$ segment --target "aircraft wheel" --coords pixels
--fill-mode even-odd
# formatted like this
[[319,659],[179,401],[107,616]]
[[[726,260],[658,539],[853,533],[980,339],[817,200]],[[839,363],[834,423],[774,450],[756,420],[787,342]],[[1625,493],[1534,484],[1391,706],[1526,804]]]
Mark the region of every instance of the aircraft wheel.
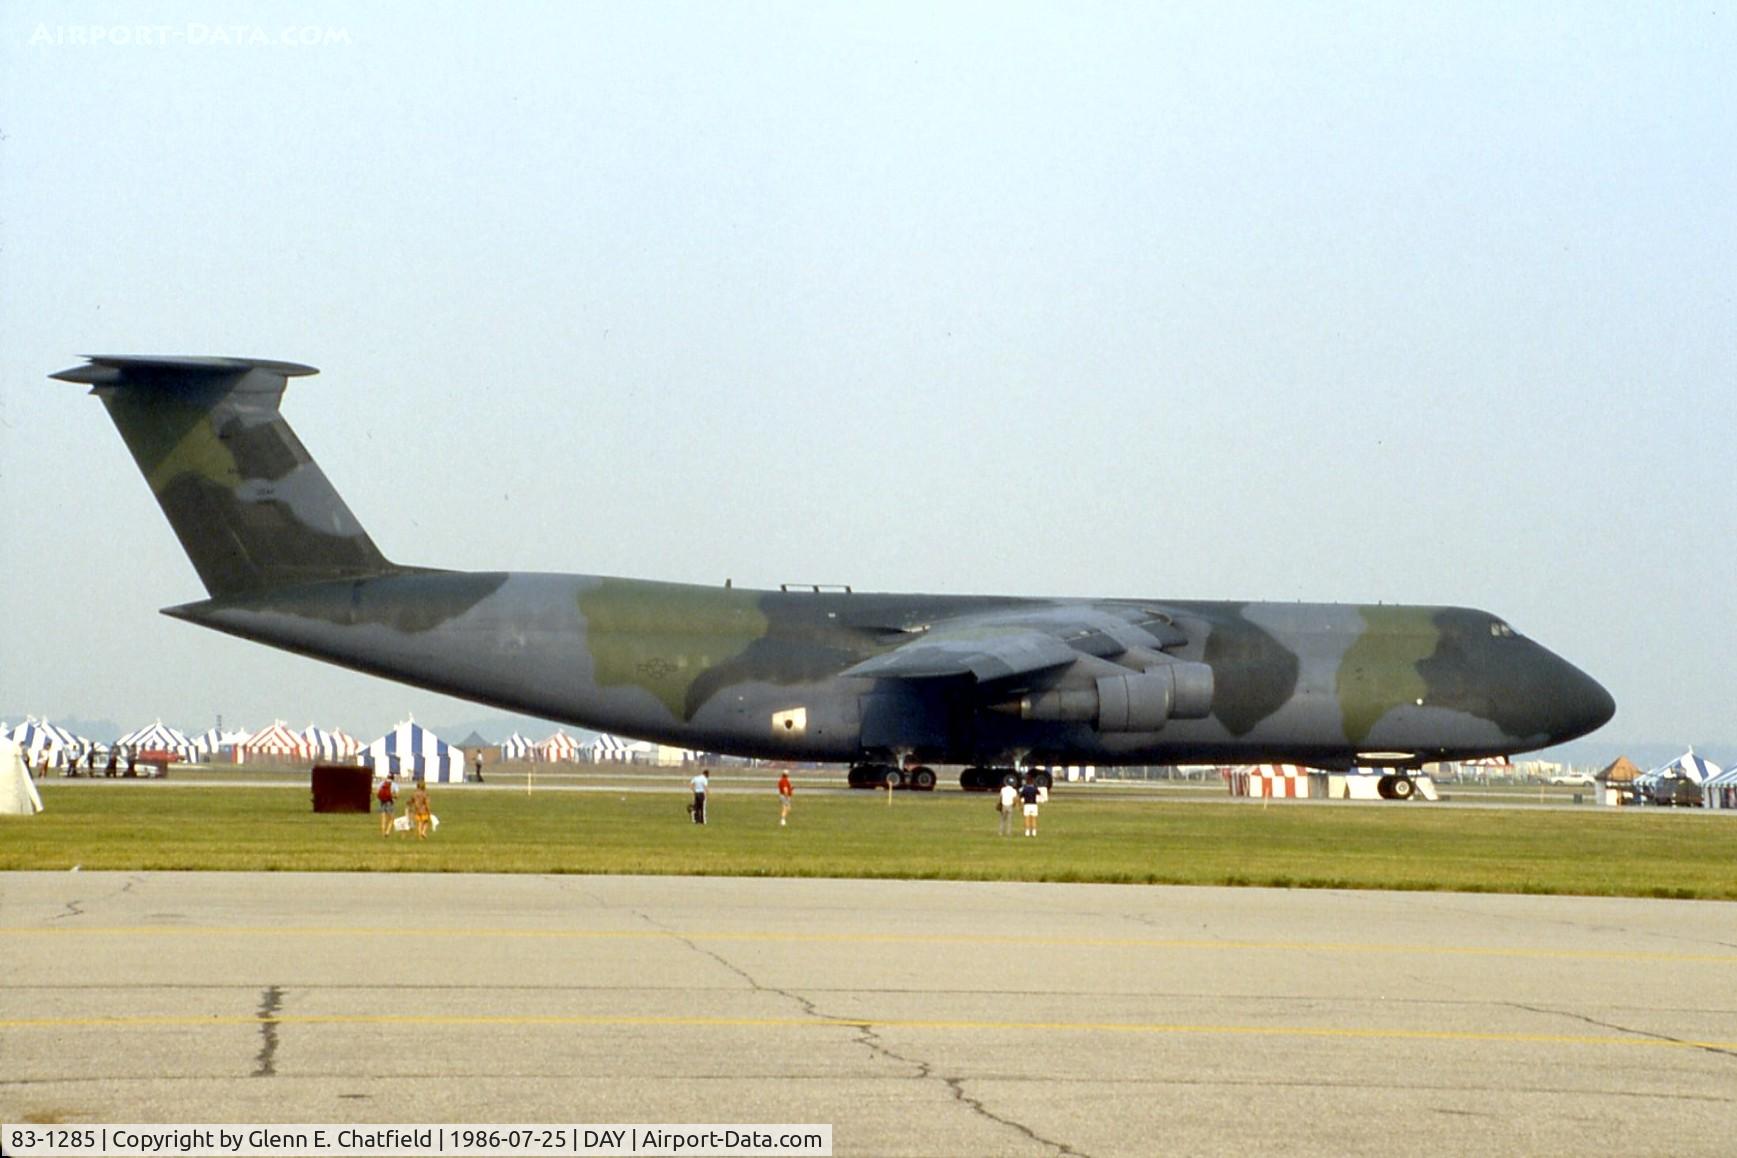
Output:
[[980,791],[987,790],[988,783],[980,768],[974,767],[966,767],[960,772],[959,783],[962,791]]
[[1053,786],[1053,779],[1051,773],[1047,771],[1038,771],[1035,775],[1035,784],[1039,787],[1043,788],[1047,790]]
[[912,774],[912,785],[914,789],[921,791],[933,791],[936,786],[936,776],[932,769],[924,766],[914,770]]
[[1395,776],[1391,790],[1392,798],[1401,801],[1411,799],[1415,791],[1415,786],[1409,777],[1401,776]]
[[1378,795],[1383,799],[1394,799],[1394,783],[1397,778],[1389,774],[1383,774],[1377,782]]
[[884,768],[880,786],[896,789],[904,785],[905,779],[905,773],[900,768],[888,766]]

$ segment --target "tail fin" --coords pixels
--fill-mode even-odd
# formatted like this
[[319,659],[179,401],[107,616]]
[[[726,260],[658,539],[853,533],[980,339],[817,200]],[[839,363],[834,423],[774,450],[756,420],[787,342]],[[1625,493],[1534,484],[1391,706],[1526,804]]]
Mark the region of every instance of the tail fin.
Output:
[[292,363],[237,358],[90,356],[88,364],[51,375],[58,380],[89,384],[104,403],[210,595],[217,597],[300,583],[374,575],[396,570],[371,541],[278,410],[289,377],[318,373],[314,368]]

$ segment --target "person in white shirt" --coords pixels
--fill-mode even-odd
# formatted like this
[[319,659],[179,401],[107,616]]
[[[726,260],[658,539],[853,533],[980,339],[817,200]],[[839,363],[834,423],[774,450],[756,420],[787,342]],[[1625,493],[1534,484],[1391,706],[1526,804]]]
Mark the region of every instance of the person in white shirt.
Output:
[[695,824],[706,824],[706,805],[709,782],[706,772],[702,769],[690,782],[690,786],[694,794],[693,802],[690,809]]
[[1011,778],[1006,778],[1000,789],[998,807],[1000,820],[999,835],[1005,837],[1011,835],[1011,827],[1018,796]]

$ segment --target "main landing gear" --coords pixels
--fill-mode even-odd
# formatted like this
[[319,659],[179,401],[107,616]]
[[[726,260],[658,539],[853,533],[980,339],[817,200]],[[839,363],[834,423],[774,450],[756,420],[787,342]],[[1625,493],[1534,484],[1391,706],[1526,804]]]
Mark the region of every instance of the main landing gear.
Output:
[[933,791],[937,781],[934,770],[926,766],[903,768],[888,763],[867,763],[850,766],[847,776],[847,782],[850,788],[869,789],[902,788],[919,791]]
[[[847,776],[847,786],[856,789],[884,789],[888,787],[921,791],[934,791],[938,778],[932,768],[922,765],[905,768],[889,763],[863,763],[850,766]],[[960,773],[960,789],[970,792],[995,792],[1010,778],[1017,784],[1023,783],[1026,773],[1012,766],[971,766]],[[1053,784],[1051,773],[1044,770],[1036,770],[1031,773],[1036,784],[1048,790]]]
[[[1017,784],[1023,782],[1023,774],[1014,767],[990,767],[972,766],[964,769],[960,776],[961,790],[968,791],[993,792],[998,790],[1009,777]],[[1049,771],[1038,770],[1033,773],[1034,781],[1038,786],[1049,789],[1053,782]]]

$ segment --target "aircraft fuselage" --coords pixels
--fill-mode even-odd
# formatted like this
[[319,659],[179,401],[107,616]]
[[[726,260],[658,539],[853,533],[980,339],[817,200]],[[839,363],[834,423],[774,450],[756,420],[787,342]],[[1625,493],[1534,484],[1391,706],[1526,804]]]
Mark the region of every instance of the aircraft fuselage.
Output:
[[[184,605],[167,613],[219,630],[374,674],[538,716],[700,750],[775,758],[846,762],[893,754],[932,763],[1147,763],[1287,760],[1322,765],[1464,758],[1526,751],[1588,730],[1609,716],[1609,697],[1590,678],[1487,613],[1451,607],[1142,600],[1067,600],[755,590],[543,573],[412,571],[382,577],[318,583]],[[1022,696],[1131,667],[1083,652],[1071,669],[986,682],[962,678],[891,680],[841,674],[922,634],[928,625],[965,618],[1073,608],[1135,608],[1164,616],[1187,641],[1167,650],[1166,658],[1207,665],[1212,674],[1211,710],[1200,719],[1170,719],[1153,731],[1102,731],[1089,720],[1024,719],[1016,708]]]

